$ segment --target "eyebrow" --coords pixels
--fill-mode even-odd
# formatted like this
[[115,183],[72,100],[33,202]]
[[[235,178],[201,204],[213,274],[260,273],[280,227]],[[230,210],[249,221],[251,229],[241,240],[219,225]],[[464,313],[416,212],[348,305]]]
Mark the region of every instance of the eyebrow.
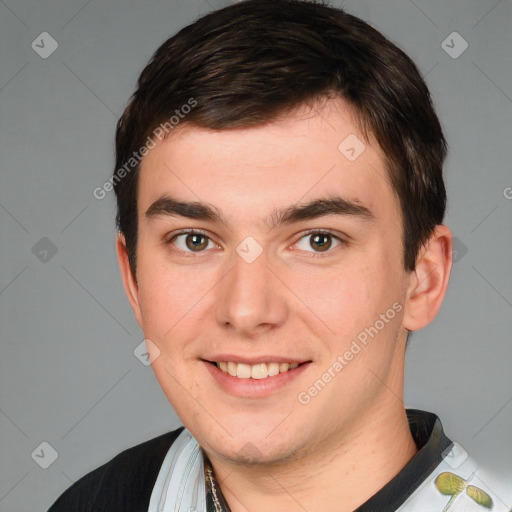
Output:
[[[372,211],[358,201],[345,199],[338,196],[327,196],[329,197],[315,199],[307,203],[294,205],[283,209],[275,209],[265,221],[271,230],[279,225],[295,223],[304,220],[311,220],[329,215],[351,216],[366,221],[375,221],[375,216]],[[144,214],[148,220],[160,216],[177,216],[199,220],[205,220],[220,223],[229,228],[229,223],[220,210],[213,206],[202,202],[190,202],[180,201],[168,196],[163,196],[153,202]]]

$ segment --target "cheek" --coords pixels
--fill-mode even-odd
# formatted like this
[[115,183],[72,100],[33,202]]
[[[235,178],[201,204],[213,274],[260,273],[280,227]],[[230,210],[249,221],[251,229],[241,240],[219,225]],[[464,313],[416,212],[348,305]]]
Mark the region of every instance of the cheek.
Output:
[[324,268],[317,268],[305,274],[302,278],[295,276],[295,287],[298,297],[304,300],[304,303],[312,308],[314,312],[324,317],[342,319],[346,320],[353,317],[355,313],[365,310],[364,306],[370,307],[378,294],[376,288],[378,281],[378,273],[375,266],[358,264],[345,263],[330,269]]
[[310,325],[320,325],[320,329],[325,330],[329,338],[335,340],[337,350],[348,343],[366,328],[372,326],[396,301],[400,302],[400,276],[393,268],[388,259],[381,256],[377,258],[361,260],[328,270],[324,269],[306,274],[303,279],[295,279],[294,291],[306,306],[303,310],[308,319],[304,318],[304,322]]
[[179,330],[180,326],[194,311],[194,305],[200,296],[198,292],[201,281],[199,276],[192,272],[176,271],[171,271],[167,266],[155,264],[148,265],[141,262],[139,282],[139,301],[141,309],[144,330],[145,334],[154,336],[160,339],[168,337],[171,331]]

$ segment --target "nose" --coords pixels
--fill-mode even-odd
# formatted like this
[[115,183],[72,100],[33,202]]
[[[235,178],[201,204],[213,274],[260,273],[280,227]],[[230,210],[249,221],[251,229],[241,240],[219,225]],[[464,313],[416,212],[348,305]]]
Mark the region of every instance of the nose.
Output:
[[216,297],[215,314],[217,323],[223,328],[246,338],[254,338],[265,334],[285,323],[288,313],[286,298],[286,288],[282,281],[278,278],[279,272],[276,265],[270,266],[266,251],[264,251],[251,263],[234,251],[229,263],[229,270],[216,288]]

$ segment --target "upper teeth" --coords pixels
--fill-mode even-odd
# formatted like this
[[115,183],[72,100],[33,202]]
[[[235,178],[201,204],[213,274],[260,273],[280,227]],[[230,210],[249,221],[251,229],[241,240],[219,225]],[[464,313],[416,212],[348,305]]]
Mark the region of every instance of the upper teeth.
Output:
[[232,376],[240,378],[245,378],[262,379],[270,376],[271,377],[286,372],[290,369],[298,367],[299,363],[263,363],[251,365],[240,363],[238,364],[234,362],[218,362],[216,364],[218,368]]

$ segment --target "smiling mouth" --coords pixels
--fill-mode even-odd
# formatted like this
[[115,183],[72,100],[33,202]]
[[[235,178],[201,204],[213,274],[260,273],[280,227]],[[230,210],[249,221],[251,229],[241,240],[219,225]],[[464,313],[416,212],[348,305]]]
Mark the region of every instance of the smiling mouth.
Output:
[[264,379],[268,377],[272,377],[292,370],[305,363],[278,363],[274,362],[270,363],[261,363],[253,365],[231,362],[216,362],[209,361],[223,372],[240,379]]

